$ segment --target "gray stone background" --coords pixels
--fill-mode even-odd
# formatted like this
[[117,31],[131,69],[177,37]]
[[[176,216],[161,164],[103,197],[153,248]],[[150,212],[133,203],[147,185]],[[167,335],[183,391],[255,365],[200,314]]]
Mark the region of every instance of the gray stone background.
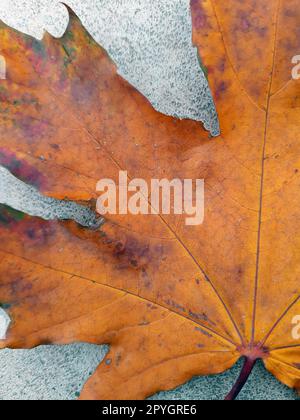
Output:
[[[82,20],[84,25],[96,40],[105,47],[118,66],[120,74],[141,91],[159,111],[182,118],[191,118],[203,121],[216,135],[218,131],[217,119],[207,82],[199,67],[198,54],[191,41],[191,23],[189,7],[189,0],[64,0]],[[47,346],[28,351],[18,350],[4,350],[0,352],[0,399],[16,399],[37,400],[56,399],[69,400],[77,397],[85,381],[93,372],[108,350],[106,346],[93,346],[80,343],[67,346]],[[62,35],[68,23],[68,15],[65,7],[56,0],[0,0],[0,19],[19,30],[41,39],[45,30],[57,37]],[[58,202],[41,196],[33,189],[20,182],[0,166],[0,201],[22,211],[48,219],[61,218],[73,218],[83,225],[94,223],[93,216],[76,205]],[[151,399],[222,399],[231,388],[239,373],[240,362],[230,371],[217,377],[196,378],[174,391],[159,394]],[[266,372],[262,364],[258,364],[240,397],[247,400],[297,400],[295,393],[282,385]],[[0,312],[0,325],[6,321]]]

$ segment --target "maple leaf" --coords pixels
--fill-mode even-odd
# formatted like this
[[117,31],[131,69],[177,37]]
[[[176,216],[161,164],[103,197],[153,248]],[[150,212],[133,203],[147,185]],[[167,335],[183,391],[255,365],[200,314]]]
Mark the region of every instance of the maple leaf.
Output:
[[300,344],[292,337],[292,321],[300,312],[299,271],[299,149],[297,135],[299,128],[299,84],[290,80],[287,64],[300,46],[297,31],[300,12],[296,1],[260,0],[216,2],[211,0],[193,0],[192,5],[195,42],[205,63],[220,117],[222,135],[214,140],[196,121],[180,121],[157,113],[143,96],[117,75],[115,66],[85,31],[77,18],[71,12],[69,29],[60,41],[46,35],[42,43],[0,24],[1,51],[7,62],[7,79],[0,84],[0,163],[17,176],[49,196],[78,201],[93,206],[97,197],[94,185],[103,177],[118,181],[120,170],[127,170],[129,179],[204,179],[206,184],[205,199],[205,222],[200,226],[186,226],[182,217],[159,215],[109,215],[101,228],[92,230],[78,226],[75,222],[49,222],[27,216],[22,217],[2,208],[0,222],[0,257],[1,261],[0,298],[12,320],[7,338],[0,347],[28,348],[47,343],[67,344],[77,341],[111,345],[110,352],[86,384],[81,395],[82,399],[142,399],[158,391],[171,389],[197,375],[217,374],[229,369],[241,357],[245,357],[245,366],[228,399],[236,397],[258,359],[263,359],[267,369],[288,386],[300,389]]

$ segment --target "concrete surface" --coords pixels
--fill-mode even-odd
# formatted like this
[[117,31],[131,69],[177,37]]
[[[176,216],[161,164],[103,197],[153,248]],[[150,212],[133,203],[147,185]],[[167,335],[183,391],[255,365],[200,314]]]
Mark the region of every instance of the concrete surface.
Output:
[[82,226],[91,227],[97,227],[102,219],[97,217],[93,211],[87,208],[72,202],[62,201],[43,196],[34,188],[25,184],[14,176],[5,168],[0,166],[0,203],[6,205],[10,206],[17,210],[32,216],[39,216],[46,220],[62,219],[65,220],[74,220]]
[[[120,74],[149,98],[155,108],[168,115],[175,115],[181,118],[189,118],[205,122],[205,126],[215,135],[219,133],[219,128],[214,106],[206,79],[200,70],[197,50],[192,46],[191,35],[191,24],[189,6],[189,0],[66,0],[65,3],[72,7],[96,41],[100,43],[107,50],[118,66]],[[56,0],[1,0],[0,18],[12,26],[38,38],[42,38],[45,29],[56,37],[62,35],[68,23],[68,14],[65,7]]]
[[[189,11],[189,0],[65,0],[81,18],[95,39],[105,47],[118,65],[121,74],[147,96],[156,108],[165,113],[200,120],[205,119],[207,125],[216,135],[218,128],[216,116],[206,81],[199,69],[197,54],[191,43],[191,25]],[[5,350],[0,352],[0,399],[73,399],[77,397],[84,382],[92,373],[107,351],[106,346],[91,346],[84,343],[61,347],[55,346],[41,347],[30,351],[16,350]],[[0,0],[0,19],[20,30],[41,39],[44,28],[55,36],[61,36],[67,24],[67,13],[63,6],[52,0]],[[46,218],[75,218],[79,223],[86,224],[94,223],[93,217],[77,206],[48,199],[39,195],[36,191],[23,184],[2,168],[0,172],[0,202],[10,205],[19,210]],[[152,399],[222,399],[239,375],[240,363],[230,371],[217,377],[196,378],[174,391],[160,394]],[[264,370],[263,365],[258,364],[240,399],[279,399],[292,400],[297,398],[294,392],[283,386]],[[0,314],[0,335],[5,332],[7,320]]]

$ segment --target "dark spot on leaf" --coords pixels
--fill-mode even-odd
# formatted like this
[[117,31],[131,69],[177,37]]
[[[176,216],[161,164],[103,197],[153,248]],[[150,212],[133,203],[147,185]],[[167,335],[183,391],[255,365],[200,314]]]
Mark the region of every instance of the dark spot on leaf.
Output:
[[225,93],[229,86],[225,81],[222,81],[218,83],[216,90],[216,97],[219,98]]
[[92,96],[96,89],[95,88],[95,83],[94,81],[87,78],[87,79],[83,80],[80,78],[78,78],[73,81],[72,82],[71,90],[74,101],[78,103],[82,103],[84,104],[89,102]]
[[28,229],[26,232],[27,236],[29,237],[27,238],[34,239],[35,237],[35,233],[34,229]]
[[216,324],[208,318],[208,316],[204,313],[195,313],[190,310],[189,312],[189,316],[200,321],[203,321],[208,323],[212,325],[212,326],[216,326]]
[[6,168],[15,176],[22,181],[33,186],[37,187],[38,189],[42,189],[42,187],[46,185],[46,180],[45,176],[38,171],[33,167],[26,162],[19,159],[12,153],[4,149],[0,148],[0,164]]
[[50,147],[55,150],[59,150],[60,149],[59,145],[55,144],[50,144]]
[[300,369],[300,363],[295,363],[294,366],[295,367],[298,369]]
[[161,252],[157,257],[153,254],[156,254],[156,250],[150,250],[150,246],[146,244],[132,236],[128,235],[124,238],[122,240],[109,238],[106,234],[103,238],[103,243],[112,249],[113,256],[117,259],[118,263],[118,269],[122,270],[130,268],[132,269],[139,270],[145,269],[152,260],[155,264],[159,259],[159,255],[162,256]]
[[191,0],[191,7],[193,10],[193,25],[196,30],[199,30],[205,28],[209,28],[210,26],[208,22],[208,19],[201,2],[200,0]]
[[138,262],[135,260],[131,260],[130,262],[132,266],[136,268],[137,266],[138,268]]
[[20,116],[19,114],[19,117],[16,122],[17,126],[21,129],[24,136],[30,140],[34,139],[38,139],[44,136],[48,130],[48,126],[47,121],[43,120],[37,120],[29,116]]
[[186,313],[186,309],[181,305],[170,299],[169,299],[165,301],[166,304],[174,309],[175,309],[181,312]]
[[119,352],[116,356],[116,366],[119,366],[121,361],[122,357],[120,353]]
[[210,338],[212,338],[212,335],[206,331],[199,327],[196,327],[195,330]]

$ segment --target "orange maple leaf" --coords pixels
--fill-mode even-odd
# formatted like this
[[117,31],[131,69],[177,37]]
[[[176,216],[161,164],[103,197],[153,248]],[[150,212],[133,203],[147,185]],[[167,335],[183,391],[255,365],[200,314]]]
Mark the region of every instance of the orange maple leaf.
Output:
[[300,43],[297,31],[300,18],[296,0],[259,0],[218,2],[211,0],[192,0],[194,38],[206,66],[220,117],[222,135],[214,140],[195,122],[178,120],[158,114],[143,96],[117,75],[115,66],[85,31],[72,13],[69,28],[61,40],[46,35],[42,43],[0,24],[1,52],[7,60],[7,79],[0,84],[0,163],[45,194],[58,198],[79,201],[93,207],[97,198],[95,187],[99,178],[110,178],[117,183],[120,170],[127,170],[129,179],[205,179],[205,222],[200,226],[186,226],[183,217],[160,215],[109,215],[101,228],[93,230],[80,227],[73,222],[48,222],[26,216],[23,221],[2,210],[0,221],[0,256],[1,260],[0,301],[9,305],[8,312],[13,322],[2,347],[29,348],[45,343],[71,343],[77,341],[111,345],[110,352],[84,387],[81,399],[141,399],[161,390],[171,389],[194,376],[220,373],[231,367],[242,356],[247,357],[241,376],[227,399],[235,398],[258,358],[263,359],[266,366],[279,380],[291,387],[300,388],[300,345],[292,335],[292,319],[300,313],[299,262],[300,237],[298,231],[300,213],[298,172],[299,168],[299,84],[290,80],[291,74],[285,70]]

